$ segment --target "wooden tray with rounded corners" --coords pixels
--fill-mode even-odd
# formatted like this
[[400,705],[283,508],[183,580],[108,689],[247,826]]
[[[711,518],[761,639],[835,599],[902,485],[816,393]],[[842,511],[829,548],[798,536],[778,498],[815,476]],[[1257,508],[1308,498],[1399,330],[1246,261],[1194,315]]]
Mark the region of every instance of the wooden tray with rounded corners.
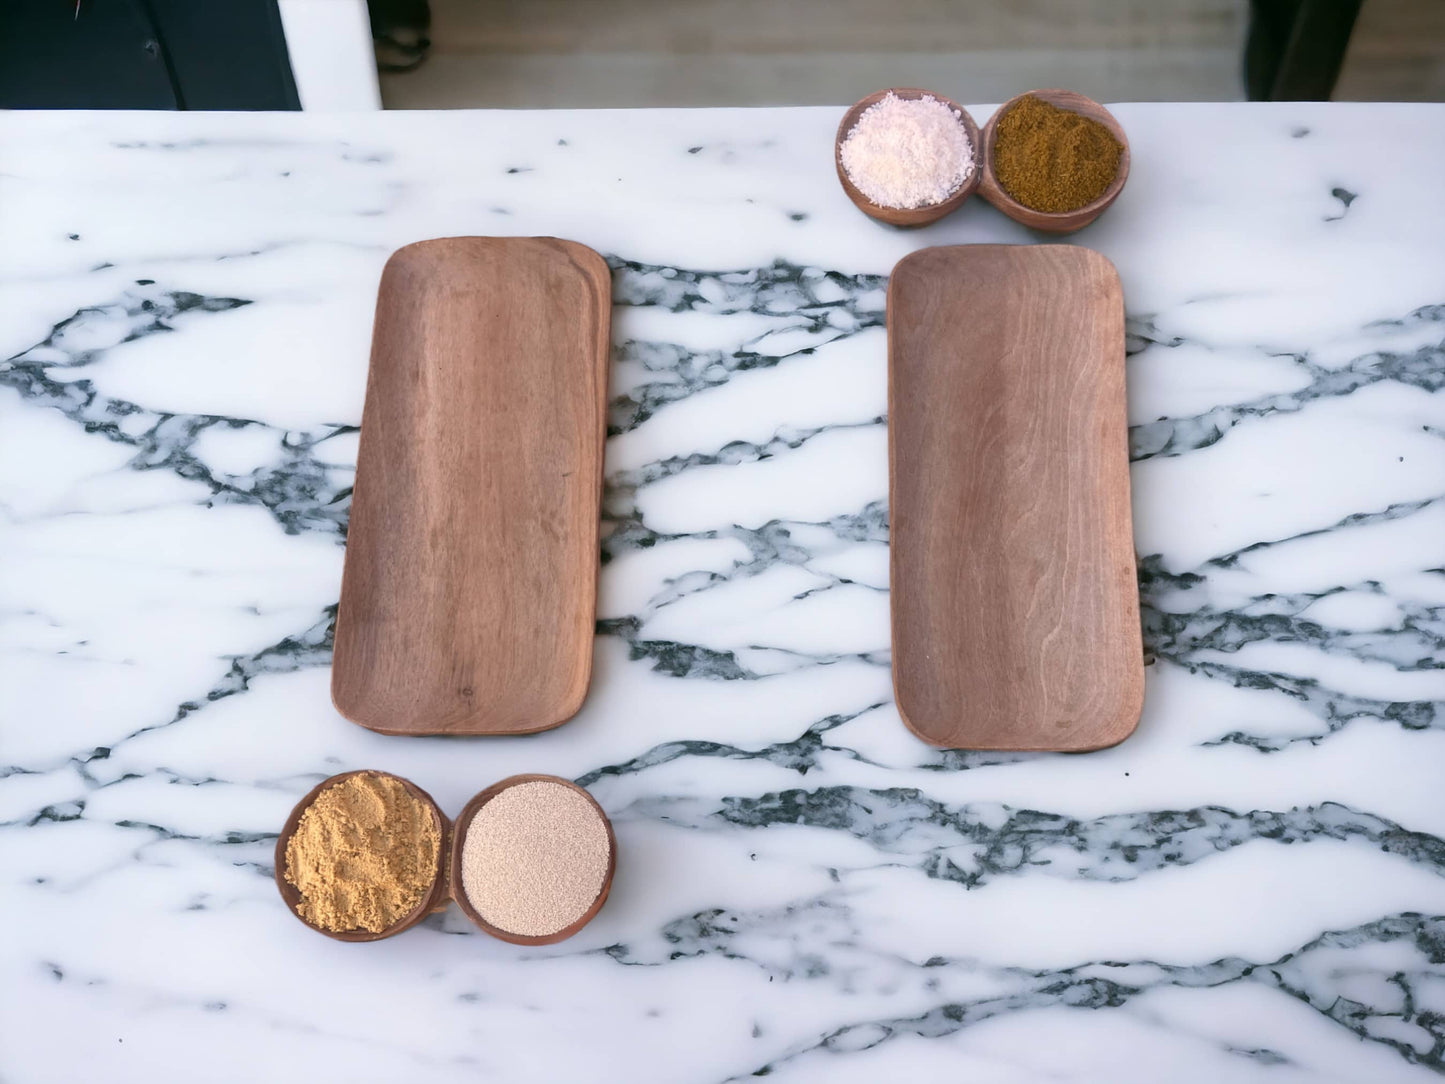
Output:
[[558,726],[579,711],[588,687],[593,647],[610,322],[610,274],[602,258],[581,244],[552,238],[460,237],[406,245],[390,258],[381,278],[335,642],[331,695],[340,713],[371,730],[398,735],[526,734]]
[[923,249],[898,262],[888,291],[891,607],[894,693],[902,719],[922,740],[941,747],[989,750],[1087,751],[1116,744],[1135,730],[1143,695],[1143,662],[1130,503],[1122,291],[1114,266],[1100,254],[1072,246],[966,245]]
[[[309,928],[336,940],[348,942],[369,942],[391,937],[419,923],[427,914],[444,909],[447,902],[446,864],[448,860],[451,824],[430,795],[404,778],[376,770],[360,770],[344,773],[325,779],[304,796],[292,810],[278,837],[275,850],[275,880],[281,895],[293,915]],[[348,778],[366,774],[396,779],[409,794],[432,811],[439,831],[438,868],[431,888],[414,910],[390,928],[376,932],[364,930],[338,931],[327,930],[308,921],[299,913],[300,893],[285,877],[287,847],[297,828],[301,816],[323,790]]]
[[[472,798],[463,808],[456,819],[452,836],[452,849],[450,859],[450,896],[472,922],[494,937],[513,944],[536,946],[553,944],[573,936],[593,919],[607,901],[616,868],[616,840],[609,818],[587,790],[563,778],[544,774],[522,774],[509,777],[487,788]],[[608,865],[599,894],[589,909],[575,922],[554,934],[539,936],[527,936],[510,933],[487,922],[474,907],[467,896],[463,881],[462,854],[468,828],[482,806],[506,789],[519,784],[537,781],[545,781],[567,786],[583,795],[597,812],[606,829],[609,848]]]
[[[880,221],[899,227],[919,227],[941,219],[955,210],[978,189],[983,169],[980,132],[973,118],[963,106],[936,92],[910,87],[894,87],[878,91],[865,97],[853,105],[842,118],[835,136],[835,167],[841,185],[854,204],[866,214]],[[928,95],[942,102],[957,113],[967,134],[973,154],[973,171],[960,187],[946,199],[938,203],[910,209],[887,207],[873,202],[854,185],[843,165],[841,155],[842,144],[864,111],[885,97],[889,92],[903,99],[916,99]]]
[[[979,192],[985,200],[1011,218],[1031,228],[1047,232],[1064,233],[1076,231],[1091,223],[1116,200],[1128,179],[1130,167],[1130,147],[1122,126],[1103,105],[1075,92],[1061,89],[1038,89],[1016,96],[998,108],[985,124],[982,136],[982,175]],[[1021,98],[1032,95],[1062,109],[1076,113],[1103,124],[1121,144],[1122,150],[1117,173],[1108,187],[1097,199],[1075,210],[1066,212],[1041,212],[1018,202],[1001,187],[994,170],[994,146],[998,122]]]

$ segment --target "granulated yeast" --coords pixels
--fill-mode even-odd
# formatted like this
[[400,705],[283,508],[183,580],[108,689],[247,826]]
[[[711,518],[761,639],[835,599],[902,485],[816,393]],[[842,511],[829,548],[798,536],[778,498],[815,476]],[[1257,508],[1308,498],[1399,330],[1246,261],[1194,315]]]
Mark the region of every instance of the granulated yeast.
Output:
[[377,933],[390,928],[411,913],[421,902],[437,877],[440,835],[432,810],[410,794],[398,779],[373,773],[365,773],[348,777],[322,791],[304,811],[286,848],[286,880],[297,887],[301,896],[298,911],[311,924],[335,932],[362,930]]
[[467,829],[462,852],[462,880],[467,899],[486,922],[501,930],[529,938],[555,934],[581,919],[601,892],[610,860],[610,841],[604,822],[587,797],[568,786],[548,781],[532,781],[509,786],[481,806]]
[[840,158],[850,181],[875,205],[897,209],[911,209],[943,202],[973,174],[973,148],[960,117],[949,105],[928,94],[916,99],[901,99],[891,92],[865,110],[840,145]]

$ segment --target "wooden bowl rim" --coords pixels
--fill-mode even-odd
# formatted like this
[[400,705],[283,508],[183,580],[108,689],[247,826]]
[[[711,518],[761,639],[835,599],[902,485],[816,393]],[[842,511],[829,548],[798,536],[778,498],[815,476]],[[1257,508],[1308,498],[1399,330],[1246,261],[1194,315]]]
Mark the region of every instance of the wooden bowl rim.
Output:
[[[274,877],[282,898],[295,918],[310,929],[336,940],[347,942],[368,942],[386,939],[414,926],[445,900],[447,857],[451,824],[431,795],[407,779],[378,769],[358,769],[334,775],[318,783],[294,806],[276,840]],[[437,866],[432,885],[414,909],[392,926],[377,932],[364,930],[332,931],[313,924],[299,913],[300,891],[285,878],[286,849],[297,828],[301,816],[324,789],[357,775],[372,775],[394,779],[401,783],[408,793],[430,809],[435,819],[439,834]]]
[[[473,797],[455,818],[452,834],[450,872],[450,893],[453,900],[472,922],[485,932],[501,940],[517,945],[536,946],[553,944],[573,936],[589,923],[601,909],[609,894],[615,872],[617,851],[615,834],[609,818],[598,802],[583,786],[561,777],[540,773],[524,773],[508,777],[490,786]],[[492,925],[484,919],[468,899],[463,881],[462,858],[466,836],[472,820],[485,804],[504,790],[528,782],[545,782],[563,785],[583,795],[602,821],[608,840],[608,863],[598,895],[589,908],[573,923],[554,933],[540,936],[519,935]]]
[[[889,87],[874,92],[860,99],[846,110],[835,134],[835,169],[845,192],[858,208],[871,217],[895,226],[916,226],[927,225],[950,214],[978,189],[984,170],[981,131],[973,117],[963,105],[935,91],[916,87]],[[861,192],[849,177],[841,159],[841,146],[863,112],[890,93],[900,98],[912,100],[928,96],[944,103],[957,113],[970,141],[973,168],[968,178],[949,196],[941,202],[916,208],[890,208],[874,202]]]
[[[1090,223],[1117,198],[1129,176],[1131,161],[1130,145],[1123,127],[1104,105],[1078,92],[1062,88],[1043,88],[1023,92],[1010,98],[996,109],[983,128],[983,158],[991,188],[998,200],[990,199],[998,209],[1016,220],[1020,220],[1014,209],[1029,217],[1061,222],[1071,219],[1084,219],[1079,228]],[[1061,109],[1087,117],[1105,125],[1121,145],[1120,163],[1115,177],[1101,195],[1089,203],[1069,211],[1053,212],[1035,210],[1012,197],[998,180],[994,165],[994,143],[998,121],[1022,99],[1031,96],[1037,97]],[[1091,111],[1075,108],[1074,102],[1084,103]],[[1058,96],[1066,97],[1067,105],[1058,101]]]

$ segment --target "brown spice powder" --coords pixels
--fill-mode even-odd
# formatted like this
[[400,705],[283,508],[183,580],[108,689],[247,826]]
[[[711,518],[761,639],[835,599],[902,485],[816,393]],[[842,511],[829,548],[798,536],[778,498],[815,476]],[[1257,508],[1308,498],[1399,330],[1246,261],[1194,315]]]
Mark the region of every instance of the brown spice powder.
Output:
[[286,848],[286,880],[297,887],[301,895],[298,911],[311,924],[335,932],[363,929],[377,934],[398,923],[417,907],[438,877],[440,833],[432,810],[408,792],[399,780],[372,772],[351,776],[322,791],[304,811]]
[[993,164],[996,177],[1008,195],[1033,210],[1052,213],[1072,211],[1089,204],[1102,195],[1118,173],[1122,147],[1108,128],[1093,119],[1059,108],[1035,96],[1026,95],[1001,118],[994,137]]

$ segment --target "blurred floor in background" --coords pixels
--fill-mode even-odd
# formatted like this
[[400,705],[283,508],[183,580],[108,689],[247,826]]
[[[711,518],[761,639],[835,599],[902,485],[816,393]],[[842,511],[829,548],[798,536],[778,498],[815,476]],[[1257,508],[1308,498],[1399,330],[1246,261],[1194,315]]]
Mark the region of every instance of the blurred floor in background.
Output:
[[[432,0],[432,56],[415,71],[382,75],[383,100],[387,108],[682,106],[843,104],[886,85],[922,85],[966,102],[1000,101],[1030,86],[1066,86],[1100,100],[1242,100],[1241,58],[1248,17],[1246,0],[1016,0],[1006,3],[964,3],[957,0]],[[1339,100],[1441,100],[1445,95],[1445,0],[1365,0],[1335,96]]]
[[1445,0],[1365,0],[1332,99],[1343,101],[1445,101]]

